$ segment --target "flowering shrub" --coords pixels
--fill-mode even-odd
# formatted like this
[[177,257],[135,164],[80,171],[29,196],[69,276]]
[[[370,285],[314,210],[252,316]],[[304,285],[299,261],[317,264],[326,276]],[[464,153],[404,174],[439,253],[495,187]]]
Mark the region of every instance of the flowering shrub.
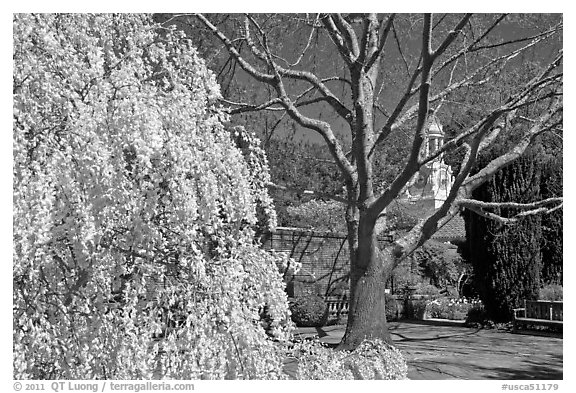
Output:
[[[14,88],[13,129],[13,343],[14,379],[137,379],[282,378],[283,353],[275,341],[288,339],[291,327],[287,301],[278,267],[286,263],[283,256],[264,252],[253,242],[256,225],[274,225],[273,208],[264,187],[269,171],[253,136],[241,128],[229,131],[223,126],[229,119],[218,103],[219,87],[194,49],[176,33],[162,28],[161,36],[147,15],[25,14],[14,16],[13,29]],[[260,311],[266,306],[268,333],[260,322]]]
[[327,309],[326,304],[322,297],[315,295],[308,295],[306,296],[302,296],[297,298],[291,303],[290,308],[292,320],[296,323],[297,326],[308,327],[317,327],[322,326],[326,323],[327,315]]
[[294,350],[294,356],[298,358],[297,379],[313,380],[374,379],[397,380],[407,378],[407,364],[402,354],[394,347],[380,340],[364,340],[354,351],[340,351],[331,349],[317,341],[306,341],[296,344]]
[[563,299],[563,288],[561,285],[554,284],[550,285],[547,285],[540,289],[539,294],[539,300],[562,301]]
[[426,311],[429,318],[435,318],[455,320],[466,320],[469,311],[474,308],[482,307],[481,301],[476,299],[470,299],[462,298],[458,299],[438,298],[427,303]]

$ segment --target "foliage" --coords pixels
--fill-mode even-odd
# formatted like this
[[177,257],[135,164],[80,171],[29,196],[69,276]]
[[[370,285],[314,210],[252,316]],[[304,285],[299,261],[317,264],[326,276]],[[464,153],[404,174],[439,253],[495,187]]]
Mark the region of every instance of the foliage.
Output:
[[[282,226],[303,227],[329,231],[340,231],[345,230],[345,224],[342,206],[329,201],[311,200],[311,196],[302,191],[307,190],[314,190],[330,195],[338,195],[342,193],[342,189],[339,179],[339,175],[330,159],[330,155],[325,147],[316,143],[306,142],[294,142],[290,136],[284,136],[284,138],[275,138],[267,142],[266,151],[270,165],[270,174],[272,182],[279,185],[286,185],[297,188],[299,192],[289,192],[272,189],[271,194],[274,198],[279,222]],[[314,211],[315,206],[328,215],[323,216]]]
[[435,285],[424,283],[419,283],[416,285],[416,289],[415,293],[421,295],[425,295],[430,296],[434,298],[440,295],[440,290]]
[[[472,265],[474,274],[474,286],[485,306],[490,319],[497,322],[511,320],[514,308],[519,307],[523,299],[533,299],[537,298],[543,268],[542,249],[544,234],[542,223],[543,216],[527,216],[514,225],[504,225],[471,212],[465,214],[467,237],[465,248],[466,257]],[[504,202],[513,201],[523,203],[529,203],[541,198],[542,170],[545,166],[546,156],[542,145],[536,145],[524,156],[511,165],[498,172],[495,178],[474,192],[474,197],[479,200],[493,202]],[[499,154],[499,148],[496,147],[481,160],[488,160]],[[511,209],[499,211],[502,216],[517,214]]]
[[333,201],[310,200],[294,207],[287,207],[286,212],[289,219],[289,225],[301,228],[307,228],[329,232],[336,232],[340,233],[345,232],[344,209],[341,203]]
[[322,326],[326,323],[327,315],[327,308],[323,298],[317,295],[307,295],[298,297],[290,304],[290,308],[292,320],[296,323],[297,326],[308,327],[317,327]]
[[[13,165],[13,289],[14,379],[151,379],[155,377],[183,379],[218,378],[282,378],[283,353],[265,332],[259,321],[259,311],[266,305],[272,336],[277,340],[287,339],[289,332],[287,301],[278,267],[284,257],[266,253],[254,243],[254,225],[274,225],[270,200],[262,186],[267,180],[267,168],[250,133],[224,128],[228,118],[218,104],[219,88],[194,49],[176,32],[158,29],[145,15],[29,14],[13,16],[14,93]],[[238,139],[250,142],[238,147]]]
[[451,246],[435,241],[428,241],[419,249],[415,251],[412,257],[407,259],[396,267],[393,272],[394,287],[396,292],[401,292],[402,288],[408,285],[415,285],[417,294],[437,296],[440,292],[440,288],[446,289],[456,286],[459,277],[462,272],[468,269],[461,257],[455,252],[448,252],[452,250]]
[[539,290],[539,294],[538,298],[539,300],[562,301],[563,299],[563,286],[555,284],[550,285],[546,285]]
[[250,187],[253,191],[255,199],[257,220],[255,228],[258,233],[271,230],[276,227],[276,213],[272,199],[269,195],[267,190],[267,186],[270,181],[270,177],[268,165],[268,160],[265,152],[260,146],[260,142],[255,134],[240,126],[236,126],[231,129],[231,135],[236,146],[241,152],[250,174],[249,179]]
[[[557,284],[562,285],[563,281],[563,216],[562,211],[556,211],[542,217],[542,245],[541,249],[542,261],[542,265],[541,282],[547,284]],[[557,197],[563,195],[563,179],[562,150],[561,146],[553,151],[547,154],[542,163],[542,174],[541,193],[543,198],[552,197]]]
[[375,379],[394,380],[407,379],[407,364],[402,354],[394,347],[378,339],[373,340],[365,340],[353,351],[336,351],[327,347],[318,341],[306,341],[296,344],[294,348],[294,353],[298,360],[297,379],[316,380],[353,380]]
[[428,317],[453,320],[462,320],[466,319],[471,309],[478,309],[482,307],[482,302],[477,299],[469,299],[463,298],[457,299],[442,297],[433,300],[427,303],[426,312]]
[[412,228],[418,221],[418,220],[422,215],[422,211],[409,204],[403,204],[395,201],[387,208],[385,213],[386,221],[386,227],[388,231],[402,233]]
[[426,278],[422,277],[418,268],[416,264],[412,258],[407,258],[394,269],[392,273],[392,277],[394,284],[394,294],[402,294],[404,289],[408,286],[413,285],[428,284]]
[[476,301],[468,311],[466,318],[466,324],[477,324],[486,325],[488,322],[488,316],[484,307],[481,301]]
[[429,278],[436,287],[445,287],[449,285],[454,286],[463,270],[464,269],[462,260],[458,254],[451,255],[447,252],[449,245],[435,241],[427,241],[424,245],[414,252],[413,257],[417,263],[423,276]]

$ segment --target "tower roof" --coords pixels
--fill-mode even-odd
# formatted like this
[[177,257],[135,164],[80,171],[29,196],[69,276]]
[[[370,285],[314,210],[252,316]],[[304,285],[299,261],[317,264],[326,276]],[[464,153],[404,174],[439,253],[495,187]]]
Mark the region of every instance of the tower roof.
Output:
[[466,235],[465,224],[464,218],[459,214],[455,216],[442,227],[438,231],[432,235],[432,239],[444,242],[447,242],[459,240],[461,241],[466,239]]
[[444,137],[443,127],[442,126],[437,116],[433,114],[430,114],[428,120],[429,125],[428,130],[428,137]]

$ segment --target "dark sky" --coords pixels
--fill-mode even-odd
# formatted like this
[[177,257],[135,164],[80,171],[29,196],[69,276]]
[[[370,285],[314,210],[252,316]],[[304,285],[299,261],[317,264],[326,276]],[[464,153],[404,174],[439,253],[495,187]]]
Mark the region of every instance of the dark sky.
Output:
[[[291,63],[295,62],[304,47],[308,49],[294,68],[312,71],[320,77],[349,76],[334,45],[323,31],[310,36],[310,27],[297,19],[295,14],[278,17],[257,15],[256,19],[267,32],[270,46],[274,52]],[[418,62],[421,42],[422,19],[420,15],[400,14],[396,20],[397,35],[390,35],[380,73],[383,84],[376,87],[382,91],[378,103],[385,112],[390,112],[406,89],[407,74],[406,67],[412,71]],[[177,18],[179,27],[187,32],[203,56],[210,60],[208,64],[217,74],[226,65],[219,76],[225,95],[231,93],[232,100],[263,102],[269,94],[268,89],[256,83],[237,66],[233,69],[230,63],[226,63],[227,55],[212,35],[197,28],[199,22],[192,17]],[[531,36],[559,21],[561,15],[525,14],[508,16],[490,36],[489,43],[493,44],[507,40],[513,40]],[[325,104],[314,104],[301,109],[305,115],[327,121],[331,124],[334,131],[346,144],[350,141],[348,125]],[[528,62],[539,63],[550,61],[562,44],[561,39],[549,40],[546,44],[515,58],[508,66],[507,71],[522,66]],[[319,135],[294,124],[286,115],[274,135],[281,136],[294,133],[296,140],[322,141]],[[433,31],[433,47],[438,46],[440,41],[462,16],[461,14],[434,15],[433,24],[439,23]],[[218,25],[232,38],[235,31],[231,26],[241,26],[242,15],[217,14],[209,16],[212,21],[225,23]],[[350,89],[338,81],[326,83],[346,105],[350,104]],[[248,126],[259,128],[271,127],[281,114],[267,112],[268,122],[261,113]],[[474,54],[470,54],[465,61],[460,61],[453,76],[457,77],[474,65]],[[462,40],[474,40],[481,28],[475,27],[459,37],[455,43],[455,48],[462,44]],[[453,111],[460,111],[459,107],[447,104],[439,114],[444,123],[449,122]],[[310,85],[300,82],[292,83],[286,82],[288,93],[302,92]],[[450,67],[433,78],[433,88],[446,82],[449,75]],[[496,18],[495,14],[475,17],[473,21],[481,20],[484,27]],[[523,45],[525,41],[502,48],[490,49],[491,54]],[[386,119],[381,113],[377,110],[376,127],[381,126]],[[158,14],[157,21],[169,19],[168,14]],[[232,84],[228,86],[232,69],[236,72]],[[281,65],[287,66],[283,60],[277,59]],[[402,56],[397,48],[402,46]],[[360,24],[356,33],[361,34]],[[436,64],[443,62],[441,57]]]

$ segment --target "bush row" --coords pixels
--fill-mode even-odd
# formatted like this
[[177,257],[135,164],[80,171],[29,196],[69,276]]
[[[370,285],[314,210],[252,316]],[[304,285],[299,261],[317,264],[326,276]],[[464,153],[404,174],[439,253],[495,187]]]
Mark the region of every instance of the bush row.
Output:
[[[456,320],[464,320],[475,323],[483,323],[487,317],[483,303],[477,299],[438,297],[434,296],[431,300],[421,299],[413,299],[406,301],[386,293],[386,317],[388,321],[394,321],[400,319],[415,319],[419,320],[429,318]],[[296,298],[291,304],[292,320],[300,327],[318,327],[335,321],[329,321],[327,308],[323,298],[317,295],[307,295]],[[540,290],[540,299],[558,301],[563,299],[563,287],[558,285],[548,285]]]
[[[470,320],[474,322],[481,322],[485,317],[485,312],[482,304],[479,300],[459,299],[451,299],[444,297],[430,300],[422,299],[412,299],[408,301],[397,299],[392,295],[386,294],[386,317],[388,321],[395,321],[401,319],[413,319],[420,320],[428,318],[435,318],[455,320]],[[328,312],[326,304],[323,298],[317,295],[307,295],[296,298],[292,301],[290,307],[292,315],[292,319],[297,326],[302,327],[320,327],[335,322],[328,319]]]

